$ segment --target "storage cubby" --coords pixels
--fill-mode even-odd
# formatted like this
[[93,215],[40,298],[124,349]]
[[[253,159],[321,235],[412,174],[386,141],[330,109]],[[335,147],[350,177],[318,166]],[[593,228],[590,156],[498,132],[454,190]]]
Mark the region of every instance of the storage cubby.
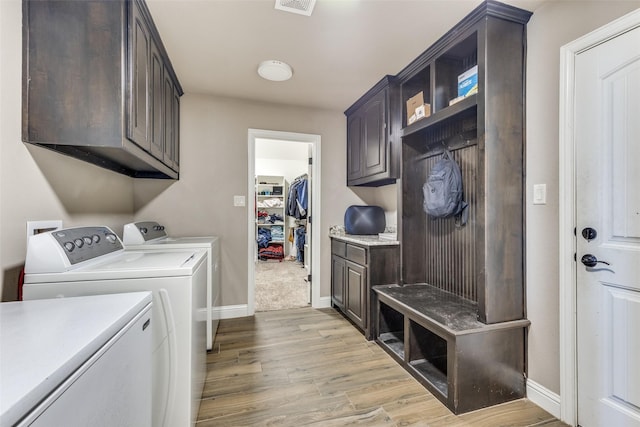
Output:
[[450,106],[450,101],[458,97],[458,77],[466,71],[477,65],[478,61],[478,50],[477,33],[475,30],[473,33],[460,42],[455,44],[435,59],[435,111],[439,111]]
[[432,384],[446,398],[448,394],[447,367],[447,340],[430,331],[414,321],[410,319],[409,324],[409,348],[408,363],[416,372]]
[[432,104],[431,95],[431,78],[430,67],[427,66],[420,70],[413,76],[409,78],[401,85],[402,125],[404,127],[408,126],[407,119],[407,101],[418,94],[419,92],[423,92],[423,99],[426,104]]
[[404,315],[385,304],[380,304],[379,313],[379,323],[378,327],[379,332],[378,341],[401,359],[404,360],[405,349],[404,348]]

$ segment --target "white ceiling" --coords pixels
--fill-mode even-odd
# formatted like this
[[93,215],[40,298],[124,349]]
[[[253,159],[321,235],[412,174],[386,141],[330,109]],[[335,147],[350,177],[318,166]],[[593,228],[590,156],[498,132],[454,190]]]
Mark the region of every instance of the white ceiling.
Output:
[[[275,0],[146,0],[185,93],[199,93],[343,111],[386,74],[396,74],[478,5],[481,0],[318,0],[311,17],[274,10]],[[294,73],[291,81],[273,82],[261,79],[257,73],[257,65],[268,58],[290,63]],[[504,0],[509,4],[532,11],[548,0]]]

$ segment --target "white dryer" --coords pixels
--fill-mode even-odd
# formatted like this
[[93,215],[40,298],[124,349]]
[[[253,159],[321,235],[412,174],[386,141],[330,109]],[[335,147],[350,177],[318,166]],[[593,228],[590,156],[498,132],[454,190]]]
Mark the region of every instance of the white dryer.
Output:
[[23,295],[25,300],[144,291],[152,291],[154,325],[152,329],[152,385],[153,426],[195,426],[206,373],[206,323],[198,319],[197,313],[203,309],[206,293],[206,253],[202,250],[188,250],[167,252],[125,251],[121,241],[107,226],[62,229],[32,236],[28,239]]
[[213,310],[218,306],[220,295],[220,253],[219,238],[214,236],[202,237],[169,237],[164,226],[154,221],[141,221],[127,224],[124,227],[122,240],[126,250],[159,250],[164,251],[171,250],[202,249],[207,251],[207,262],[208,266],[207,281],[207,302],[206,311],[200,314],[207,320],[207,350],[212,350],[213,344],[219,321],[219,317]]

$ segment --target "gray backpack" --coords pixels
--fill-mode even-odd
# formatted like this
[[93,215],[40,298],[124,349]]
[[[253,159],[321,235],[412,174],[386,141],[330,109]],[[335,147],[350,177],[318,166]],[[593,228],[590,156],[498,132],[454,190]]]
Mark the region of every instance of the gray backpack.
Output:
[[423,208],[426,213],[433,218],[446,218],[458,216],[456,220],[457,225],[462,225],[466,224],[468,217],[467,209],[468,204],[463,201],[463,186],[461,170],[458,164],[453,160],[449,151],[445,149],[442,158],[437,161],[431,170],[426,181],[423,186],[423,193],[424,197]]

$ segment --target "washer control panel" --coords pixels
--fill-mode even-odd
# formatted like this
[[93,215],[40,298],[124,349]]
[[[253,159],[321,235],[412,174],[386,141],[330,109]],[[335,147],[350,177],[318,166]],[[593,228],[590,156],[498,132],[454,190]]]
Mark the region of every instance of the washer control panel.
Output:
[[161,225],[154,221],[142,221],[124,225],[123,238],[124,245],[141,244],[151,241],[167,237],[167,234],[163,225]]
[[124,247],[116,234],[106,227],[80,227],[53,231],[52,236],[65,251],[67,257],[72,265],[84,261],[96,258],[119,250]]
[[92,226],[90,227],[79,227],[56,230],[31,236],[28,241],[27,248],[27,254],[25,262],[25,273],[63,272],[78,267],[84,262],[93,260],[117,252],[124,250],[123,244],[116,234],[109,228],[105,226]]

